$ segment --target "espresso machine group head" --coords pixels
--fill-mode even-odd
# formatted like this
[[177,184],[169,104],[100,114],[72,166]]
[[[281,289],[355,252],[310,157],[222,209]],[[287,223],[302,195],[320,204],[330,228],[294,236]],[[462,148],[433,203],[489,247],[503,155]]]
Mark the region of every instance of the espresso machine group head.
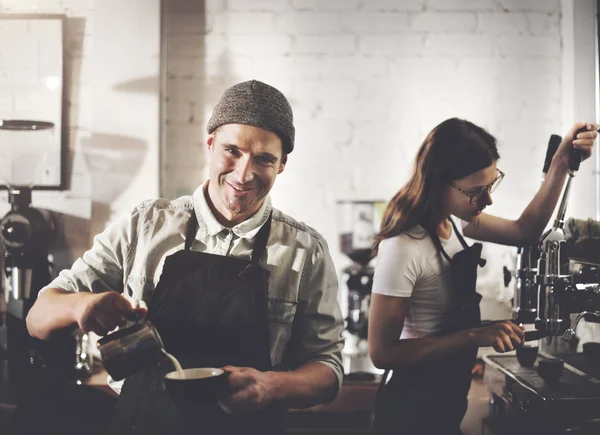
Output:
[[[564,231],[566,210],[572,181],[581,163],[581,153],[573,149],[569,162],[569,170],[567,180],[553,226],[540,239],[540,254],[536,279],[538,291],[537,316],[535,322],[536,327],[546,338],[548,344],[552,343],[553,337],[562,335],[567,339],[572,337],[570,313],[594,313],[600,311],[600,294],[596,276],[592,277],[590,282],[583,282],[591,279],[588,274],[574,274],[571,269],[567,242]],[[577,132],[583,132],[585,128]]]

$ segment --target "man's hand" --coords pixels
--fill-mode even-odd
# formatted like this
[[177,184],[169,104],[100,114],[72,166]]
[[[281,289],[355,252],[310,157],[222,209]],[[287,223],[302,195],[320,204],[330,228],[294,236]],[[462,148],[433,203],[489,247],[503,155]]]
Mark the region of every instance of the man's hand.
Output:
[[277,372],[261,372],[253,368],[243,367],[226,366],[222,368],[229,373],[229,383],[233,391],[229,396],[221,400],[220,403],[223,409],[232,414],[246,414],[258,411],[266,407],[274,399],[278,384],[276,381]]
[[80,293],[82,297],[76,306],[74,312],[76,320],[80,328],[85,332],[91,331],[101,336],[107,335],[111,331],[117,327],[124,326],[128,320],[134,321],[146,314],[146,308],[133,308],[131,304],[124,296],[114,291],[100,293],[84,293]]
[[502,322],[496,323],[490,326],[473,328],[468,331],[472,342],[478,346],[483,347],[491,346],[498,352],[502,353],[514,350],[514,349],[523,345],[525,335],[523,327],[516,324],[510,320],[507,320]]

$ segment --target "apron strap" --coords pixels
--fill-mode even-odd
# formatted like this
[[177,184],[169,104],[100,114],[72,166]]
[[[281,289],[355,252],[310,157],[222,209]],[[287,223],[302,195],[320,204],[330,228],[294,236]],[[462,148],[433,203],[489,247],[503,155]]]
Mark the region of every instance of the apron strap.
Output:
[[266,250],[266,245],[269,237],[272,219],[272,212],[259,231],[256,236],[256,240],[255,240],[250,264],[245,267],[238,275],[241,279],[247,279],[253,276],[261,276],[263,270],[259,264],[260,259],[262,258]]
[[266,251],[266,247],[270,233],[272,218],[272,211],[269,216],[257,234],[256,239],[254,243],[251,261],[255,264],[258,264],[260,260],[263,256]]
[[462,235],[458,230],[456,225],[452,219],[452,218],[449,217],[449,219],[458,238],[461,244],[465,249],[469,247]]
[[[452,225],[454,231],[462,246],[466,249],[469,247],[468,245],[461,234],[458,230],[456,225],[453,220],[449,217],[448,219],[449,219]],[[444,249],[439,239],[436,234],[436,237],[432,237],[434,243],[439,250],[447,261],[451,263],[451,259]]]
[[[272,211],[267,220],[263,225],[257,234],[251,258],[252,263],[257,264],[264,255],[270,232],[272,217]],[[191,250],[192,245],[195,239],[198,228],[198,222],[195,213],[192,213],[192,215],[188,222],[186,230],[185,243],[184,249],[187,251]]]
[[451,259],[444,249],[439,240],[439,239],[436,238],[434,242],[435,242],[439,250],[447,261],[450,263],[451,263]]
[[187,251],[191,250],[191,247],[195,239],[197,233],[198,227],[198,223],[196,215],[194,210],[192,210],[192,214],[190,219],[189,219],[186,231],[185,245],[184,249]]

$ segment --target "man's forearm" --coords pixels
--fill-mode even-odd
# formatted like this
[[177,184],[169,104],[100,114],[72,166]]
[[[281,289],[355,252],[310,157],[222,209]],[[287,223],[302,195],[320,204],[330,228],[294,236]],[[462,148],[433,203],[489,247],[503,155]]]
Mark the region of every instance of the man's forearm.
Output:
[[305,408],[319,404],[326,403],[334,398],[338,389],[338,382],[336,376],[331,368],[324,364],[319,362],[310,362],[295,370],[287,372],[269,372],[275,379],[275,388],[274,399],[278,402],[283,403],[286,408]]
[[56,288],[50,288],[42,292],[27,315],[26,322],[27,328],[30,334],[34,337],[44,340],[48,339],[53,333],[69,326],[76,322],[75,310],[82,298],[88,296],[84,293],[72,293]]

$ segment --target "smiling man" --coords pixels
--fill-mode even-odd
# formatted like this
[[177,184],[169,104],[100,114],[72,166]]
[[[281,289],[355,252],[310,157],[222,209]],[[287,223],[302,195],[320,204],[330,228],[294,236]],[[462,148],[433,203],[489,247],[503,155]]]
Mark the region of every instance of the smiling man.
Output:
[[230,392],[217,403],[199,406],[188,412],[178,408],[164,391],[163,376],[174,369],[167,359],[157,367],[142,367],[122,385],[113,381],[111,385],[121,393],[109,433],[283,433],[285,407],[306,407],[332,400],[337,393],[343,374],[341,358],[343,321],[337,299],[337,276],[324,238],[314,230],[272,207],[269,193],[294,147],[293,111],[284,95],[269,85],[255,80],[237,84],[224,92],[208,124],[209,179],[191,195],[172,200],[155,200],[144,202],[96,237],[94,246],[41,292],[26,321],[33,336],[46,340],[55,331],[74,325],[102,336],[146,311],[136,307],[148,305],[147,318],[157,327],[167,351],[179,359],[184,369],[195,367],[221,367],[229,373]]
[[279,136],[273,132],[257,127],[240,124],[228,124],[219,127],[210,136],[207,142],[211,160],[210,171],[210,182],[208,186],[208,199],[215,216],[223,225],[235,225],[247,219],[258,211],[272,187],[278,174],[283,172],[287,158],[287,154],[283,152]]

